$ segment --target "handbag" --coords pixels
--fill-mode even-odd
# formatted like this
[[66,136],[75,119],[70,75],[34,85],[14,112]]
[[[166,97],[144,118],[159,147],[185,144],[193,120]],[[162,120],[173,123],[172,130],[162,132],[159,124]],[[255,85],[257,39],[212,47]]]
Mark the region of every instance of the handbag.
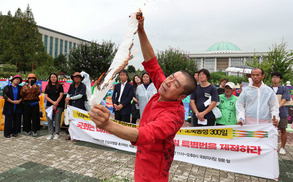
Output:
[[67,107],[67,105],[65,105],[64,114],[64,123],[67,127],[69,124],[69,115]]

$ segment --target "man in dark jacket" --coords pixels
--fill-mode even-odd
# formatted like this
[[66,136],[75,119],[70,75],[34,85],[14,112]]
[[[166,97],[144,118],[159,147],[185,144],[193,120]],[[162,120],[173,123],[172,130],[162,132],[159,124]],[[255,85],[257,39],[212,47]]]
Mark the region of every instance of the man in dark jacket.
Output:
[[3,113],[5,115],[4,134],[5,138],[10,138],[12,133],[12,137],[16,137],[20,131],[21,123],[21,115],[23,112],[23,106],[21,102],[22,100],[20,93],[22,87],[18,84],[22,82],[22,79],[20,75],[15,75],[11,80],[11,85],[7,85],[4,90],[3,95],[5,102]]
[[71,78],[73,81],[73,82],[70,86],[68,92],[67,97],[65,100],[66,104],[68,104],[71,106],[73,106],[81,109],[86,110],[85,105],[85,101],[87,101],[86,90],[86,85],[81,82],[84,78],[79,72],[75,72],[71,77]]
[[113,104],[114,108],[115,115],[115,119],[121,121],[130,122],[130,115],[132,112],[131,102],[134,95],[134,89],[133,85],[128,82],[128,75],[126,70],[122,70],[119,74],[119,75],[121,82],[116,85],[115,85],[113,94],[112,99]]

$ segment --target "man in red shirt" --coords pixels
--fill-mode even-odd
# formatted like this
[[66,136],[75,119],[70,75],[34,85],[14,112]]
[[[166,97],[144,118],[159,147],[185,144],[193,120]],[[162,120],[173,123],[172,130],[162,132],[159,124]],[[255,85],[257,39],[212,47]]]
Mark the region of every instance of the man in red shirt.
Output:
[[138,33],[144,60],[143,64],[145,69],[149,74],[154,84],[158,91],[149,101],[144,110],[140,123],[139,128],[132,128],[125,126],[123,126],[109,120],[110,112],[108,109],[100,105],[95,105],[89,114],[91,118],[96,124],[100,128],[128,141],[137,146],[136,160],[135,165],[135,181],[168,181],[169,177],[169,172],[174,156],[175,146],[173,140],[178,130],[180,129],[184,122],[184,107],[182,101],[188,95],[192,93],[196,87],[196,83],[194,77],[190,74],[184,71],[179,71],[166,78],[156,59],[153,49],[146,35],[143,24],[144,24],[144,18],[140,18],[138,26]]

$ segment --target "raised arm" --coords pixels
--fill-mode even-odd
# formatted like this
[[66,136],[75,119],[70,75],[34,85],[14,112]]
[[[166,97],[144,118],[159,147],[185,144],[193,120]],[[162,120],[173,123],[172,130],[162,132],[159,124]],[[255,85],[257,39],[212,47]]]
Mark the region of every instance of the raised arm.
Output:
[[145,63],[146,62],[150,60],[155,57],[155,54],[153,49],[148,39],[144,29],[144,17],[142,17],[142,18],[138,20],[138,34],[140,42],[141,48],[143,55]]

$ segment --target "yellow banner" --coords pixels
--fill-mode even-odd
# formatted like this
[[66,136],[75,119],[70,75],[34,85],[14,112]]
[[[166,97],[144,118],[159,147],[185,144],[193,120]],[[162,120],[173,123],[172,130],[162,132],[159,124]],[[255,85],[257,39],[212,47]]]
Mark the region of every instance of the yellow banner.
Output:
[[121,121],[116,120],[114,119],[109,119],[121,125],[130,127],[134,128],[138,128],[138,125],[134,124]]
[[[181,129],[176,133],[179,135],[183,135],[198,136],[207,137],[222,138],[233,139],[233,128],[220,128],[216,129]],[[81,112],[74,110],[73,111],[73,116],[74,118],[78,118],[86,120],[91,120],[88,114],[85,114]],[[136,128],[139,126],[137,125],[125,122],[112,119],[111,120],[122,125],[134,128]]]
[[73,116],[74,118],[78,118],[86,120],[91,120],[88,114],[85,114],[81,112],[74,110],[73,111]]
[[216,129],[180,129],[177,133],[177,135],[183,135],[198,136],[207,137],[222,138],[233,139],[233,128],[220,128]]

